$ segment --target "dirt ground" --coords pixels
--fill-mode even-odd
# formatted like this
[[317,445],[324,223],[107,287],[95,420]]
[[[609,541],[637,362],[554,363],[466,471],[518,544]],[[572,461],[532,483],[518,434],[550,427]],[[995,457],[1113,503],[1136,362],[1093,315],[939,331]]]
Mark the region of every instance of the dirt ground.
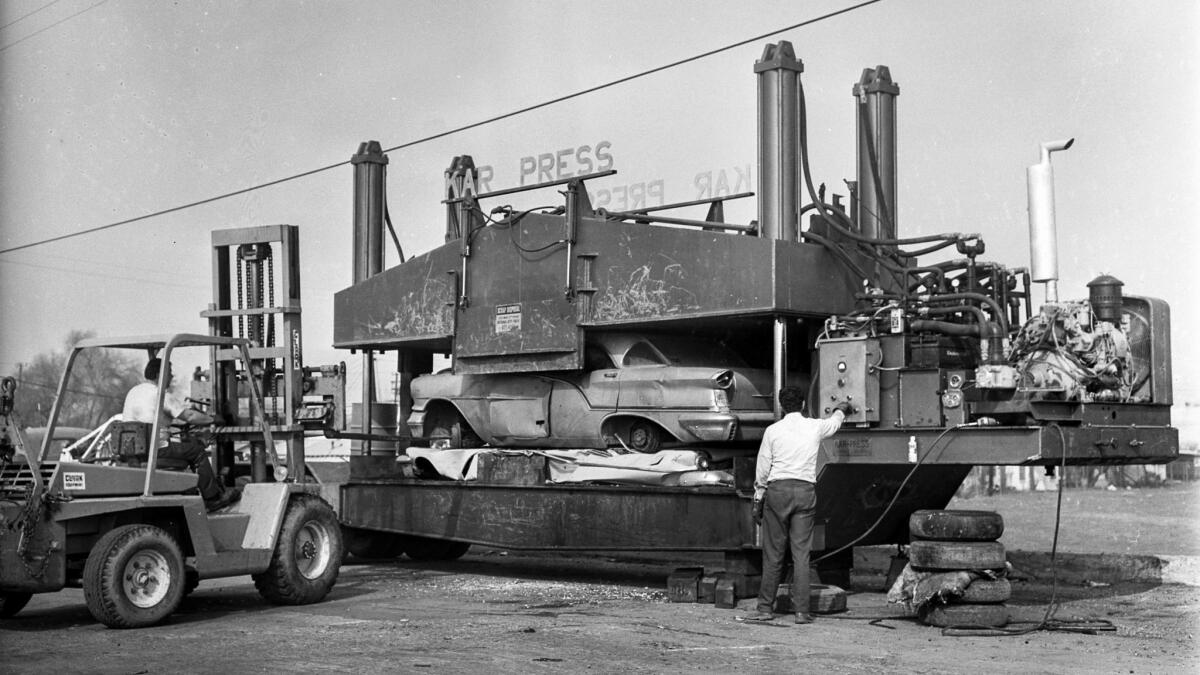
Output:
[[[905,617],[881,594],[882,578],[856,577],[845,614],[821,617],[812,625],[798,627],[783,619],[763,626],[737,621],[754,603],[745,599],[737,610],[666,602],[665,578],[678,561],[639,561],[606,557],[507,554],[484,550],[452,563],[347,563],[331,596],[324,603],[303,607],[274,607],[261,600],[247,577],[203,582],[171,620],[158,627],[133,631],[108,630],[91,619],[78,588],[36,597],[18,617],[0,623],[0,673],[179,673],[590,672],[1075,673],[1193,673],[1200,669],[1200,587],[1135,585],[1060,588],[1058,618],[1108,619],[1116,631],[1092,635],[1040,631],[1017,637],[949,637]],[[1051,587],[1017,582],[1011,607],[1017,619],[1035,621],[1044,617]]]

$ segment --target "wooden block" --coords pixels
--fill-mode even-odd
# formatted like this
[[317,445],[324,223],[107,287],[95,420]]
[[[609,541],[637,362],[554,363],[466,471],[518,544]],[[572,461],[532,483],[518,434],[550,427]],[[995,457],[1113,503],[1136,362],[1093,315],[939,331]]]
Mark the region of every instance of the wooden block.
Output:
[[728,577],[724,577],[717,581],[715,588],[715,606],[722,608],[735,608],[737,605],[737,597],[734,580]]
[[703,575],[703,568],[677,568],[668,578],[668,602],[697,602],[700,580]]
[[697,602],[710,604],[715,603],[717,582],[724,576],[722,573],[704,574],[699,581]]

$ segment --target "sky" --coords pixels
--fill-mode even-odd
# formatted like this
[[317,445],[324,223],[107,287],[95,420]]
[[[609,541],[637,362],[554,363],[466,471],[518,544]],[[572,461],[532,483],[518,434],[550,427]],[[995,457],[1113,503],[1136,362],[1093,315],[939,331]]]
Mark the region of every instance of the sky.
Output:
[[[1184,1],[885,1],[570,100],[390,153],[388,201],[401,243],[410,256],[443,243],[442,173],[455,155],[468,154],[492,172],[492,190],[536,181],[522,172],[522,159],[569,149],[566,172],[608,153],[618,174],[590,185],[613,209],[632,206],[629,195],[650,194],[651,204],[696,199],[706,185],[755,190],[755,63],[768,43],[789,39],[805,66],[811,160],[816,180],[838,193],[855,172],[853,85],[867,66],[887,65],[898,85],[898,225],[902,236],[952,231],[982,233],[989,258],[1015,267],[1029,264],[1025,168],[1037,161],[1040,141],[1075,137],[1074,147],[1054,156],[1062,299],[1086,298],[1088,280],[1109,273],[1125,281],[1125,293],[1163,298],[1171,305],[1177,421],[1200,420],[1200,359],[1196,359],[1198,225],[1192,198],[1198,185],[1200,5]],[[393,147],[667,64],[853,5],[852,0],[799,2],[635,1],[453,3],[292,1],[2,0],[0,18],[0,251],[168,209],[348,160],[365,139]],[[332,346],[332,295],[351,283],[352,168],[341,166],[283,184],[86,235],[0,254],[0,373],[12,373],[39,353],[58,348],[72,328],[116,335],[206,330],[199,314],[211,300],[210,230],[281,222],[300,226],[306,362],[358,361]],[[754,200],[727,204],[727,220],[744,223],[755,217]],[[545,192],[513,199],[516,207],[556,203],[560,197]]]

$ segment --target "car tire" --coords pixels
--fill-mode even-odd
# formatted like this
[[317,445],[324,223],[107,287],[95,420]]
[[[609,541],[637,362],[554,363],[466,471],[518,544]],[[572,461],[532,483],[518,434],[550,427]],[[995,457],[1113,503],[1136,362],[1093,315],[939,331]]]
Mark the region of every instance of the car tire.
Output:
[[345,551],[357,558],[365,560],[384,560],[397,558],[404,554],[405,548],[405,541],[403,536],[397,534],[363,529],[341,525]]
[[86,604],[93,617],[110,628],[141,628],[159,623],[175,611],[182,600],[185,581],[184,559],[175,538],[160,528],[144,524],[132,524],[115,528],[100,538],[86,560],[82,581]]
[[918,510],[911,515],[909,521],[910,533],[914,539],[961,541],[994,541],[1000,538],[1004,530],[1003,519],[999,513],[988,511],[956,510]]
[[975,579],[965,590],[962,596],[953,600],[954,603],[976,604],[987,604],[1007,602],[1010,598],[1012,590],[1010,581],[1006,578],[994,579]]
[[919,616],[920,620],[928,625],[940,627],[980,627],[989,628],[1006,626],[1010,620],[1010,613],[1008,607],[1004,604],[954,604],[946,605],[936,604],[927,606],[920,611]]
[[463,417],[456,409],[444,405],[440,405],[428,413],[430,418],[427,423],[427,431],[426,435],[432,445],[433,440],[446,440],[449,448],[455,449],[480,447],[484,444],[481,439],[472,429]]
[[998,542],[976,542],[919,540],[911,543],[908,552],[911,565],[916,569],[926,571],[940,571],[1002,569],[1007,564],[1003,545]]
[[0,592],[0,618],[9,618],[14,616],[22,610],[29,602],[33,594],[28,592]]
[[660,450],[662,443],[662,430],[656,425],[647,421],[640,420],[634,422],[630,427],[628,445],[629,449],[639,453],[652,454]]
[[344,550],[339,522],[331,506],[321,498],[308,494],[300,494],[293,497],[288,505],[281,524],[270,564],[264,572],[252,575],[256,588],[264,598],[276,604],[291,605],[311,604],[322,600],[336,583]]

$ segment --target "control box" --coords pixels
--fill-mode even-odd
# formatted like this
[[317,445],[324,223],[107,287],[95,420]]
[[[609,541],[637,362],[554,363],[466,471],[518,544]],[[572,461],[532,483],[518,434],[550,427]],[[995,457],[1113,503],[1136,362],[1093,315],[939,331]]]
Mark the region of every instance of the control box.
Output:
[[879,398],[880,387],[878,366],[883,362],[879,339],[867,337],[852,337],[824,340],[818,343],[819,377],[819,394],[811,414],[820,417],[826,417],[838,402],[848,401],[856,408],[855,413],[847,416],[846,423],[866,423],[880,421]]

